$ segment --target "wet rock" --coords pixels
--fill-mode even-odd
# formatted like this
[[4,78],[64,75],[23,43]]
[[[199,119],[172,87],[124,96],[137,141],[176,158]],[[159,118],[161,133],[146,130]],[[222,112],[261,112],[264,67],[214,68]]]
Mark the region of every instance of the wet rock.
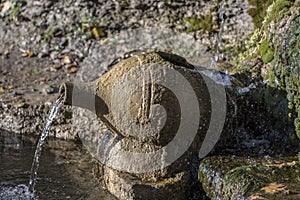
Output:
[[222,199],[226,200],[235,199],[300,199],[300,162],[297,156],[276,158],[268,157],[263,158],[249,157],[223,156],[214,156],[212,157],[208,157],[201,161],[199,168],[199,181],[201,182],[206,193],[211,199]]
[[11,133],[7,131],[3,131],[3,129],[0,129],[0,146],[1,144],[0,151],[2,147],[3,148],[9,148],[18,149],[23,147],[24,145],[24,141],[22,141],[22,139],[16,135],[12,135]]
[[[106,140],[104,135],[96,137],[92,135],[90,130],[85,137],[91,141],[88,146],[92,151],[95,157],[101,161],[101,157],[105,153],[105,162],[112,163],[116,160],[126,166],[130,156],[121,156],[116,159],[114,155],[110,155],[111,148],[114,148],[114,144],[118,144],[123,151],[130,152],[144,153],[157,150],[164,146],[173,139],[172,133],[176,132],[174,129],[177,123],[177,111],[176,101],[172,101],[172,96],[158,86],[154,86],[153,102],[164,105],[165,109],[173,113],[168,118],[171,126],[167,125],[163,128],[165,132],[155,132],[154,137],[142,137],[137,139],[129,136],[130,133],[118,128],[118,124],[113,120],[111,110],[112,110],[111,103],[114,99],[112,99],[110,94],[112,85],[126,72],[138,67],[138,60],[143,63],[159,63],[162,65],[172,67],[176,70],[181,71],[191,83],[195,92],[201,97],[201,102],[202,120],[208,119],[209,108],[204,106],[209,102],[207,90],[198,91],[199,85],[203,85],[199,72],[194,70],[194,66],[187,63],[185,59],[176,55],[158,51],[142,51],[132,57],[123,60],[115,65],[110,71],[103,75],[96,81],[79,88],[87,88],[91,89],[95,87],[96,94],[106,102],[108,106],[108,111],[103,114],[103,110],[95,110],[99,118],[109,127],[111,131]],[[224,128],[220,137],[215,138],[215,142],[219,139],[218,148],[223,149],[229,145],[236,145],[237,141],[242,141],[241,145],[257,149],[261,146],[266,149],[270,147],[270,141],[264,138],[250,138],[252,132],[261,132],[266,129],[262,120],[266,118],[259,104],[263,102],[260,89],[252,91],[252,87],[245,87],[237,80],[225,74],[220,79],[216,79],[212,75],[212,71],[203,70],[209,74],[202,74],[212,79],[207,85],[212,86],[215,84],[213,80],[224,86],[228,95],[226,115],[227,116]],[[197,156],[205,134],[207,130],[204,126],[200,128],[189,149],[178,159],[169,165],[156,171],[147,172],[138,172],[140,165],[133,163],[129,163],[130,175],[135,177],[140,181],[142,185],[150,179],[154,179],[156,183],[159,179],[167,179],[173,177],[179,172],[186,171],[192,166],[192,159]],[[140,105],[141,94],[141,90],[137,90],[130,100],[133,104],[127,105],[132,117],[138,113],[136,105]],[[122,195],[125,189],[115,189],[118,188],[125,188],[125,186],[112,182],[112,178],[107,178],[108,189],[113,193],[117,195]],[[85,120],[80,128],[89,127],[91,122],[95,122],[97,120]],[[146,120],[142,117],[136,117],[136,124],[141,123]],[[157,157],[145,158],[145,163],[150,163]],[[118,109],[118,113],[122,113],[121,116],[125,116],[126,109]],[[84,119],[83,113],[78,115],[77,121]],[[163,104],[163,97],[167,98],[168,104]],[[235,151],[241,151],[242,147],[236,146]],[[254,153],[262,154],[266,152],[259,150]],[[121,172],[112,172],[122,177]],[[257,127],[251,126],[251,123],[256,123]],[[125,194],[132,193],[130,188]],[[239,127],[245,127],[242,133]],[[242,89],[247,92],[237,93]],[[160,98],[160,93],[167,94]],[[88,108],[88,105],[82,104],[82,106]],[[221,109],[218,105],[218,115]],[[200,126],[209,123],[202,122]],[[139,131],[143,134],[147,134],[145,131]],[[107,166],[108,171],[113,169]],[[129,183],[128,179],[122,182]],[[257,113],[262,114],[259,117]],[[65,101],[69,102],[69,98]],[[101,144],[104,140],[105,144]],[[251,111],[248,110],[251,106]],[[161,188],[162,192],[165,189]],[[259,120],[263,123],[257,122]],[[113,144],[111,146],[106,144]],[[96,143],[94,142],[99,138]]]

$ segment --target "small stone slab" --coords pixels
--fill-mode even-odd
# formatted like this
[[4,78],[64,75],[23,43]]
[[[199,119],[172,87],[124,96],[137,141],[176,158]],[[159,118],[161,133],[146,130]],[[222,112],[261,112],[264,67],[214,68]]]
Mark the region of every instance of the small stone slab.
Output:
[[224,200],[237,199],[252,199],[250,200],[258,199],[262,200],[273,199],[300,199],[300,160],[299,156],[272,158],[258,158],[230,156],[215,156],[209,157],[201,161],[199,168],[199,181],[201,182],[206,193],[211,199],[220,199]]

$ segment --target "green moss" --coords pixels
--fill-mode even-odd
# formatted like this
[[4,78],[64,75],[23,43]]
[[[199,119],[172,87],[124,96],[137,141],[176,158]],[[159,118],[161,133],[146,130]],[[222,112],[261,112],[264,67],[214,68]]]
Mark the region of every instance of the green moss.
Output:
[[30,72],[34,75],[36,75],[40,74],[39,70],[35,69]]
[[293,193],[288,194],[283,191],[279,191],[276,193],[266,193],[261,189],[273,183],[284,184],[287,188],[291,189],[298,194],[300,190],[299,184],[300,182],[300,175],[298,171],[300,164],[298,161],[300,154],[299,156],[266,159],[264,158],[250,158],[218,156],[205,158],[200,164],[199,169],[199,179],[203,186],[203,188],[208,196],[212,199],[238,199],[242,197],[246,198],[259,193],[262,198],[271,199],[291,199],[288,197],[293,197]]
[[17,1],[13,3],[12,2],[11,10],[11,14],[10,12],[9,19],[12,20],[16,20],[20,12],[20,9],[22,5],[23,4],[18,1]]
[[244,44],[239,44],[241,45],[227,46],[224,48],[220,49],[220,53],[224,53],[228,54],[237,55],[241,52],[245,51],[245,47]]
[[153,185],[157,187],[163,187],[161,186],[171,185],[177,183],[181,181],[183,181],[183,177],[186,176],[186,172],[179,172],[181,173],[177,173],[175,177],[166,178],[158,181],[149,180],[151,181],[149,181],[150,185]]
[[272,49],[268,49],[268,50],[263,56],[262,54],[262,59],[265,64],[271,62],[273,60],[274,56],[274,51]]
[[50,42],[51,38],[52,39],[54,35],[54,29],[51,25],[43,34],[42,32],[42,41],[46,43]]
[[265,40],[264,39],[261,43],[261,44],[258,51],[259,55],[261,56],[263,61],[265,64],[270,62],[272,61],[274,57],[274,53],[273,49],[270,48],[269,41]]
[[258,51],[260,55],[264,55],[266,52],[267,54],[267,52],[269,48],[269,44],[268,40],[263,40],[261,43],[261,44]]
[[300,117],[298,115],[298,119],[295,119],[295,127],[297,136],[300,140],[300,122],[299,121]]
[[266,20],[265,25],[268,25],[271,21],[275,19],[279,20],[282,18],[280,17],[289,13],[289,9],[293,4],[292,5],[293,0],[278,0],[277,2],[276,0],[272,8],[269,13],[269,17]]
[[199,18],[195,17],[191,17],[183,19],[186,21],[187,25],[186,24],[187,28],[186,31],[188,32],[192,32],[200,30],[207,31],[209,32],[213,30],[213,27],[215,24],[214,20],[213,22],[211,11],[208,15],[200,16]]
[[226,173],[224,177],[224,181],[225,185],[230,185],[234,187],[236,187],[236,185],[232,184],[238,182],[240,186],[239,191],[241,193],[247,196],[253,192],[254,191],[258,190],[263,185],[263,181],[258,178],[254,176],[261,170],[258,170],[259,166],[255,166],[245,165],[243,166],[239,166],[233,169]]
[[[264,57],[263,59],[266,64],[272,60],[272,52],[275,49],[269,50],[272,46],[270,43],[270,38],[267,37],[268,31],[268,27],[271,21],[277,22],[281,20],[283,16],[288,15],[292,12],[290,8],[293,6],[300,4],[300,1],[298,0],[293,5],[294,1],[290,0],[271,0],[267,1],[259,0],[249,0],[249,3],[255,7],[249,10],[249,11],[256,28],[252,36],[245,43],[246,48],[247,50],[243,52],[239,60],[240,61],[251,58],[254,58],[258,56]],[[266,52],[268,55],[263,56]]]
[[[300,45],[300,0],[283,0],[267,1],[259,6],[259,0],[250,0],[251,5],[256,5],[255,9],[260,13],[264,13],[264,19],[258,27],[248,41],[246,41],[246,46],[247,50],[244,52],[239,60],[239,63],[244,63],[251,59],[256,59],[260,57],[263,61],[263,63],[269,65],[263,65],[263,79],[267,80],[268,86],[287,92],[288,108],[291,109],[290,118],[295,119],[294,124],[298,136],[300,136],[300,74],[300,51],[299,53]],[[277,30],[281,30],[279,34],[277,34]],[[267,8],[263,6],[271,5]],[[273,22],[271,27],[269,24]],[[256,23],[254,17],[254,23]]]
[[264,80],[266,80],[269,86],[273,88],[277,87],[276,86],[275,78],[276,79],[274,72],[271,70],[270,69],[264,77]]
[[257,28],[261,27],[263,21],[265,16],[266,16],[266,11],[269,6],[270,5],[275,1],[273,0],[248,0],[249,4],[253,6],[253,8],[249,9],[248,13],[252,18],[252,20],[255,26],[255,28]]
[[290,115],[294,120],[295,129],[298,137],[300,138],[300,122],[299,124],[300,118],[300,65],[299,61],[300,55],[299,48],[300,50],[300,27],[299,29],[300,21],[300,16],[297,16],[292,22],[289,28],[286,33],[286,38],[282,41],[286,42],[284,47],[278,45],[277,49],[275,61],[276,61],[273,69],[276,77],[278,79],[279,87],[284,89],[287,93],[287,98],[289,102],[289,108],[293,109]]

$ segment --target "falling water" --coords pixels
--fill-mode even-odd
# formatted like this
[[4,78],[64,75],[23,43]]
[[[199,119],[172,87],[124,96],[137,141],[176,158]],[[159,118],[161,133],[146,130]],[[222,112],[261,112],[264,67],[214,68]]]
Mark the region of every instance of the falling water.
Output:
[[223,0],[221,3],[220,11],[219,13],[220,25],[219,29],[218,34],[216,34],[215,38],[217,48],[216,50],[216,54],[212,57],[210,67],[212,69],[216,68],[215,67],[216,61],[217,63],[220,58],[223,58],[223,54],[220,53],[220,51],[222,43],[222,36],[224,27],[225,17],[225,10],[224,6],[225,4],[225,0]]
[[37,181],[37,174],[39,166],[39,160],[41,155],[42,149],[42,147],[48,135],[49,131],[49,130],[54,119],[63,103],[62,104],[64,97],[63,95],[60,95],[57,99],[53,106],[52,107],[49,116],[46,120],[45,128],[44,129],[41,135],[35,151],[34,157],[31,170],[31,174],[29,184],[29,190],[32,192],[34,192],[36,183]]
[[211,59],[210,67],[209,69],[211,70],[202,70],[196,66],[195,67],[204,75],[215,81],[215,82],[224,86],[224,87],[231,86],[232,84],[231,79],[232,81],[232,77],[228,75],[227,70],[225,74],[221,73],[218,73],[220,72],[216,70],[216,64],[219,60],[221,57],[221,60],[224,56],[221,52],[220,54],[222,42],[222,36],[224,27],[225,19],[225,9],[224,4],[225,6],[225,0],[223,0],[221,3],[219,14],[218,18],[220,19],[220,25],[218,33],[215,36],[216,53],[215,54]]

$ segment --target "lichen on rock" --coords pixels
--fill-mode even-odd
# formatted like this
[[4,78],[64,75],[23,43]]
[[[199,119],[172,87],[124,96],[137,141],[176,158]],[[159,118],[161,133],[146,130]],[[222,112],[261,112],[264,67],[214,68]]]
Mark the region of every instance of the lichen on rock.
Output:
[[[299,26],[300,22],[299,10],[298,3],[292,7],[289,2],[283,0],[281,4],[277,3],[277,4],[282,6],[274,7],[271,13],[275,13],[279,12],[283,15],[287,15],[282,17],[283,20],[287,19],[287,23],[284,26],[283,37],[269,36],[269,40],[272,44],[275,50],[273,56],[271,69],[265,74],[264,79],[268,81],[270,86],[275,86],[283,90],[287,93],[287,99],[289,102],[289,109],[291,109],[291,113],[289,115],[293,120],[294,118],[294,123],[298,137],[300,138],[300,121],[299,123],[300,115],[300,65],[299,61],[300,55],[299,56],[300,40],[300,30]],[[274,22],[274,30],[282,28],[279,26],[285,21]],[[268,51],[267,53],[262,56],[268,56]],[[287,7],[282,8],[283,4]],[[281,11],[277,10],[281,8]],[[288,16],[287,14],[292,15]]]
[[[300,0],[293,1],[291,0],[276,0],[267,8],[262,25],[258,28],[256,30],[246,43],[246,47],[247,49],[240,60],[240,64],[243,63],[255,60],[261,60],[264,62],[259,67],[259,74],[255,75],[261,76],[266,83],[268,87],[274,88],[286,92],[286,98],[288,101],[288,107],[290,110],[289,116],[294,122],[296,133],[300,139],[300,59],[299,51],[300,43],[300,27],[299,29],[300,21]],[[249,69],[253,74],[256,69]]]

